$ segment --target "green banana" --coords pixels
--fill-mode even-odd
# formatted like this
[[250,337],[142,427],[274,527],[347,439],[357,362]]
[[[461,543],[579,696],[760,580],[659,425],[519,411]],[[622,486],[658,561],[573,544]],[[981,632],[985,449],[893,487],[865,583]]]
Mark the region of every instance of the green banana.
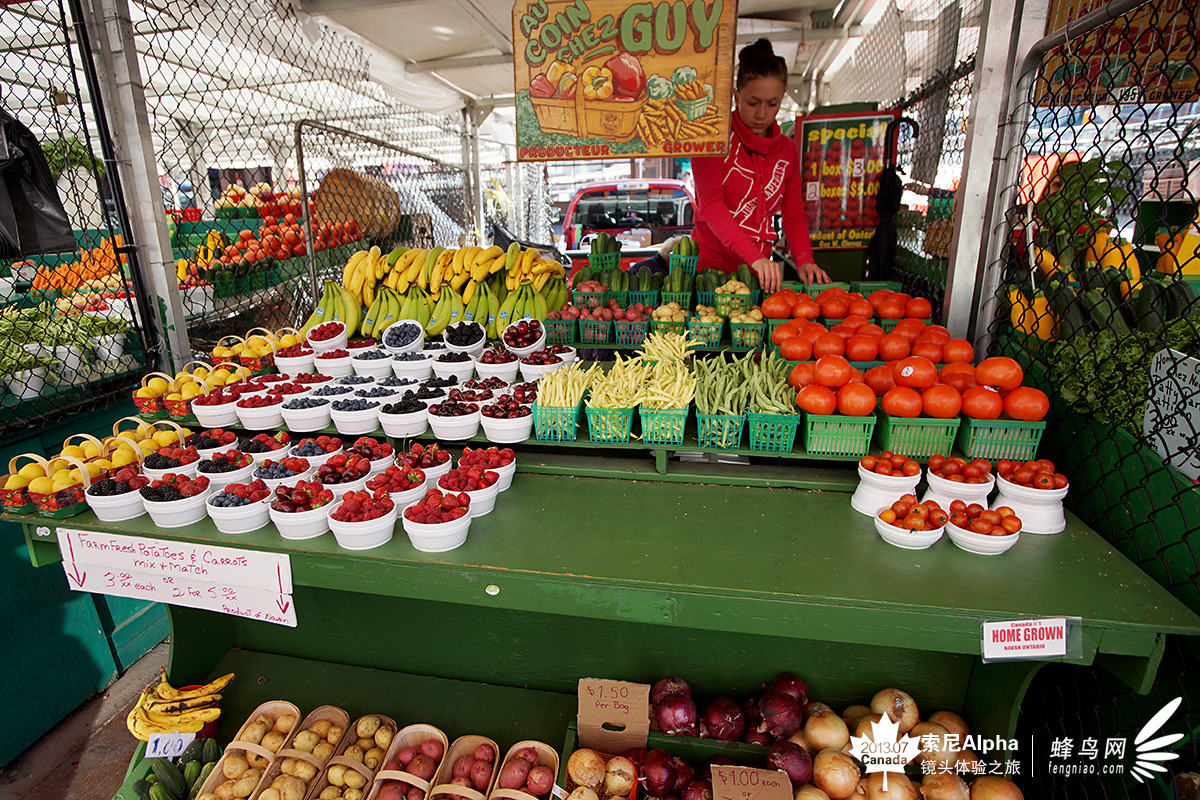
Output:
[[342,309],[345,315],[344,321],[347,326],[347,330],[351,335],[358,330],[362,315],[362,309],[359,298],[344,287],[339,287],[342,294]]
[[549,311],[546,298],[541,294],[535,291],[533,294],[533,315],[538,321],[543,321],[547,318]]
[[364,314],[360,330],[361,335],[365,338],[370,338],[376,325],[376,319],[381,316],[380,311],[385,302],[385,295],[386,287],[382,287],[384,289],[377,293],[371,305]]
[[449,294],[450,310],[449,320],[447,326],[463,320],[465,308],[460,295],[452,288],[447,286],[443,288],[443,294]]
[[501,305],[496,320],[497,332],[502,331],[512,320],[512,315],[520,296],[520,291],[510,292]]
[[394,267],[398,261],[400,257],[408,248],[402,247],[397,247],[387,255],[387,263],[389,267]]
[[382,287],[386,297],[385,307],[381,312],[381,317],[374,328],[381,334],[389,326],[399,318],[399,299],[394,290],[387,287]]
[[327,305],[329,297],[329,288],[327,283],[323,288],[323,292],[313,311],[304,324],[300,329],[301,335],[306,335],[310,330],[323,322],[327,309]]
[[512,242],[507,250],[505,266],[503,272],[507,272],[511,271],[521,253],[521,249],[520,244],[516,242]]

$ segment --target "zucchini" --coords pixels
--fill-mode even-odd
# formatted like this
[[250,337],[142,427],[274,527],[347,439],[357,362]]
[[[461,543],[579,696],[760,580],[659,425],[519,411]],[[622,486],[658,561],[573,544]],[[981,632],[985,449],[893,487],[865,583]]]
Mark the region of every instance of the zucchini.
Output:
[[1090,328],[1088,318],[1083,309],[1083,301],[1066,285],[1052,282],[1045,291],[1050,301],[1050,306],[1058,321],[1058,339],[1066,340],[1089,332]]
[[133,782],[132,789],[140,800],[150,800],[150,792],[152,784],[143,778]]
[[1151,281],[1146,281],[1133,290],[1130,304],[1138,330],[1148,333],[1154,332],[1166,323],[1164,298],[1165,288]]
[[215,738],[209,738],[204,740],[202,759],[206,764],[218,761],[222,754],[222,749]]
[[187,796],[188,788],[183,775],[178,768],[164,758],[149,759],[151,769],[165,788],[174,798],[183,798]]
[[1105,292],[1100,289],[1093,289],[1086,292],[1081,298],[1093,325],[1100,331],[1110,330],[1119,337],[1130,332],[1130,328],[1123,314],[1119,311]]
[[1181,278],[1176,279],[1165,282],[1164,289],[1167,321],[1183,318],[1188,315],[1193,309],[1196,298],[1193,288],[1189,283]]

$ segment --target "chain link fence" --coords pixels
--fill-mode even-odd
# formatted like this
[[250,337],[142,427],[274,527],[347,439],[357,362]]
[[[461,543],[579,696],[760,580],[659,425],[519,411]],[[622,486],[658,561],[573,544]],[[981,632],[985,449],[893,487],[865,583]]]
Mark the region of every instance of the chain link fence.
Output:
[[1,102],[5,110],[36,136],[56,183],[57,192],[74,230],[75,248],[64,252],[36,254],[21,252],[0,262],[0,433],[36,425],[67,412],[97,407],[128,393],[145,367],[155,361],[153,339],[136,304],[142,293],[133,261],[118,178],[102,147],[104,118],[92,105],[96,73],[88,52],[79,45],[79,28],[65,3],[53,0],[0,6],[0,38],[3,42]]
[[[1153,0],[1047,53],[1021,79],[1007,157],[1012,178],[1002,188],[1003,214],[994,232],[998,257],[988,266],[980,321],[984,350],[1013,357],[1024,365],[1026,382],[1041,387],[1052,399],[1041,449],[1071,480],[1070,509],[1189,607],[1200,612],[1200,485],[1200,305],[1200,237],[1195,223],[1200,182],[1199,12],[1195,3]],[[1046,670],[1034,684],[1022,723],[1040,752],[1048,752],[1053,739],[1098,736],[1097,724],[1135,731],[1168,699],[1183,695],[1191,732],[1200,702],[1196,655],[1174,643],[1151,697],[1141,698],[1118,686],[1104,670]],[[1039,773],[1034,795],[1070,798],[1162,796],[1173,775],[1199,770],[1194,733],[1178,746],[1183,757],[1172,762],[1161,786]]]

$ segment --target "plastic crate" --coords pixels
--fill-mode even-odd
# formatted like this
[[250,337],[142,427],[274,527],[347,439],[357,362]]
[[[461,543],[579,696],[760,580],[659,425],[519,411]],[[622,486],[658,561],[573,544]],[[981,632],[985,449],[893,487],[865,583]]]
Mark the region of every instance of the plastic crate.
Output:
[[697,431],[698,443],[700,447],[724,450],[739,450],[742,433],[746,420],[746,416],[738,416],[703,414],[697,412]]
[[715,348],[719,346],[724,323],[723,319],[717,322],[701,322],[699,317],[691,317],[688,321],[688,329],[691,334],[691,338],[702,347]]
[[798,414],[791,415],[747,413],[750,435],[750,449],[754,451],[783,454],[789,453],[793,450],[800,417]]
[[612,322],[603,320],[589,320],[579,319],[579,341],[584,344],[606,344],[609,340],[612,328]]
[[728,317],[735,313],[744,312],[748,311],[751,305],[751,296],[748,294],[736,294],[714,293],[714,303],[717,313],[723,316]]
[[634,291],[630,290],[627,299],[630,304],[640,303],[649,307],[656,307],[659,303],[660,290]]
[[937,454],[950,455],[961,421],[958,417],[952,419],[916,418],[892,417],[877,409],[877,441],[882,449],[904,454],[915,460],[926,460],[931,456]]
[[650,333],[674,333],[683,334],[687,328],[687,321],[680,322],[663,320],[650,320]]
[[676,409],[653,409],[639,408],[643,443],[653,445],[682,445],[688,413],[688,408]]
[[698,256],[684,256],[673,253],[669,254],[669,266],[672,270],[677,267],[683,269],[687,275],[695,275],[698,263]]
[[594,270],[607,270],[618,266],[620,262],[620,251],[612,253],[596,254],[589,254],[588,257],[589,266]]
[[609,291],[604,294],[604,304],[607,304],[609,300],[615,300],[621,308],[626,308],[629,302],[628,298],[629,292],[624,290],[622,291]]
[[537,441],[550,442],[572,442],[576,440],[580,413],[583,404],[571,407],[539,406],[535,400],[533,407],[535,437]]
[[711,291],[696,291],[696,302],[698,305],[702,305],[710,307],[715,307],[715,292]]
[[594,443],[625,443],[630,440],[634,408],[617,409],[585,408],[588,424],[589,440]]
[[968,459],[983,458],[993,461],[1002,459],[1026,461],[1036,459],[1038,447],[1046,426],[1045,420],[1033,422],[1014,420],[978,420],[963,418],[956,437],[956,446]]
[[754,349],[762,345],[767,328],[766,323],[735,323],[731,322],[730,326],[732,347],[742,349]]
[[585,292],[576,290],[572,292],[573,304],[577,307],[582,309],[593,310],[604,305],[607,293],[605,292]]
[[691,309],[692,291],[688,290],[689,291],[675,292],[661,291],[661,304],[665,305],[675,301],[683,310],[687,311]]
[[896,319],[884,319],[876,317],[874,322],[882,328],[885,333],[890,332],[894,329],[900,320]]
[[850,291],[850,283],[846,282],[832,282],[827,284],[803,284],[803,292],[814,298],[819,294],[824,291],[831,288],[841,288]]
[[862,281],[851,283],[851,290],[861,293],[864,297],[878,290],[887,290],[900,292],[902,287],[899,282],[885,281]]
[[860,458],[869,452],[875,426],[877,421],[874,416],[852,417],[838,414],[830,415],[805,414],[804,448],[809,453],[819,455],[842,456],[849,458]]
[[638,345],[642,344],[647,334],[648,326],[648,321],[633,321],[621,320],[613,323],[616,344],[629,345]]
[[547,344],[570,344],[575,340],[576,334],[576,319],[569,319],[567,320],[546,320],[542,323],[546,327]]

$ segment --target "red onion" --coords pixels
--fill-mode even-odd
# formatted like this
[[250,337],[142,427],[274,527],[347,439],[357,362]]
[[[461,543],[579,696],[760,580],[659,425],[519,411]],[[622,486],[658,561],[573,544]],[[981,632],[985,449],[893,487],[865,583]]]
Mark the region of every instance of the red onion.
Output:
[[665,677],[656,682],[651,689],[650,700],[652,705],[657,705],[663,697],[672,694],[681,694],[690,698],[692,694],[690,687],[682,678],[674,677]]
[[677,773],[674,757],[662,749],[655,749],[648,752],[640,770],[640,779],[644,781],[647,793],[653,796],[662,797],[673,789]]
[[775,739],[767,733],[763,733],[751,730],[745,734],[744,741],[747,743],[768,746],[774,743]]
[[702,722],[706,725],[711,736],[717,739],[725,741],[735,741],[740,739],[745,731],[745,716],[740,706],[734,701],[727,697],[717,697],[710,702],[706,708]]
[[772,746],[767,756],[767,764],[769,768],[783,770],[788,776],[792,784],[793,791],[807,783],[812,778],[813,766],[811,757],[805,749],[791,742],[785,741],[779,741]]
[[689,735],[696,735],[697,710],[695,704],[690,697],[680,694],[668,694],[654,705],[655,718],[660,730],[668,736]]
[[634,748],[627,751],[624,755],[624,757],[633,763],[636,768],[640,771],[641,769],[648,751],[646,748]]
[[679,757],[675,757],[675,763],[677,775],[675,783],[673,787],[673,793],[681,795],[688,784],[692,782],[696,775],[696,771],[690,763]]
[[762,721],[758,726],[758,732],[770,734],[775,740],[787,738],[800,729],[803,723],[803,712],[801,706],[788,695],[778,692],[770,691],[759,700],[758,709],[762,716]]
[[798,704],[802,706],[807,702],[807,687],[804,681],[790,673],[786,672],[778,676],[766,687],[768,691],[775,691],[789,696]]
[[687,784],[682,793],[682,800],[712,800],[713,797],[711,781],[704,779],[696,779]]

